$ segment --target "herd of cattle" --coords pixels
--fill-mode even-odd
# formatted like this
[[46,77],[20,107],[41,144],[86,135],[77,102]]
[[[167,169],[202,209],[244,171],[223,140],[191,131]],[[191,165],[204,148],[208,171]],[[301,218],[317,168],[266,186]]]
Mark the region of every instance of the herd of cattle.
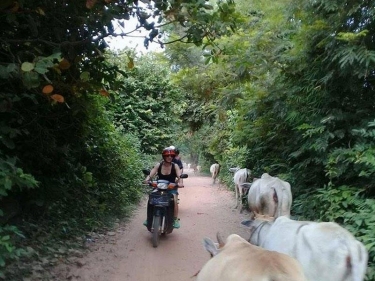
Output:
[[[207,238],[204,241],[204,246],[212,257],[198,273],[197,281],[207,281],[211,280],[220,281],[288,281],[364,281],[367,269],[368,253],[364,245],[360,242],[348,231],[334,222],[299,221],[290,219],[290,211],[292,203],[292,196],[291,187],[289,183],[266,173],[251,182],[251,170],[234,168],[229,170],[234,173],[233,179],[236,192],[236,208],[239,204],[242,211],[242,196],[248,188],[248,207],[252,214],[249,220],[243,221],[242,225],[249,228],[250,234],[248,241],[235,234],[229,235],[225,244],[218,234],[218,244]],[[214,183],[219,170],[218,164],[213,164],[210,169]]]

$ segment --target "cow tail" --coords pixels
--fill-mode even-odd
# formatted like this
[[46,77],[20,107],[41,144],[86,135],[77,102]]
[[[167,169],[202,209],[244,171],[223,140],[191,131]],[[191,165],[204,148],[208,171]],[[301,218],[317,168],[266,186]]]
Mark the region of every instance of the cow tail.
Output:
[[249,181],[249,177],[250,177],[249,173],[249,169],[246,168],[246,181]]
[[283,199],[282,194],[280,194],[280,190],[275,188],[273,188],[274,191],[273,196],[273,200],[275,204],[275,208],[273,216],[274,217],[276,218],[277,217],[281,214],[279,214],[279,209],[281,209],[281,206],[282,202],[280,202],[280,199]]
[[291,209],[287,206],[283,206],[289,202],[284,202],[289,198],[287,190],[282,189],[278,188],[274,189],[274,193],[273,197],[276,207],[275,213],[274,216],[277,217],[283,215],[285,215],[290,216],[290,212],[289,214],[282,214],[283,207],[288,207],[288,209]]
[[347,244],[348,250],[348,254],[346,258],[346,264],[347,272],[352,275],[352,280],[355,281],[363,281],[367,269],[368,253],[366,249],[360,242],[356,241],[353,242],[355,243],[350,243],[350,245]]
[[200,270],[198,270],[194,275],[189,278],[193,278],[197,277],[200,272]]

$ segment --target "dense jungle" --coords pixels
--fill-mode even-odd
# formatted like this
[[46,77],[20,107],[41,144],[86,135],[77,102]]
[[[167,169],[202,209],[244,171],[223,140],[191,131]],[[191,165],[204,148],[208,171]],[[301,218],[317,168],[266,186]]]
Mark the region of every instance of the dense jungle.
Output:
[[[180,149],[184,162],[201,166],[204,173],[216,161],[221,164],[220,180],[232,189],[231,167],[248,167],[256,178],[266,172],[290,182],[293,194],[293,218],[321,221],[334,221],[344,226],[364,244],[369,252],[369,266],[366,280],[375,280],[375,9],[373,1],[303,0],[221,0],[215,1],[193,0],[2,0],[0,6],[0,191],[0,278],[7,280],[23,280],[35,270],[29,260],[47,259],[46,266],[50,266],[67,253],[60,249],[67,244],[72,247],[90,231],[100,231],[127,217],[145,193],[142,170],[160,159],[160,152],[165,146],[174,145]],[[121,50],[110,48],[109,39],[137,36],[139,30],[147,31],[143,46],[130,46]],[[160,46],[161,52],[141,52],[154,45]],[[129,31],[126,27],[130,21],[137,21],[136,29]]]

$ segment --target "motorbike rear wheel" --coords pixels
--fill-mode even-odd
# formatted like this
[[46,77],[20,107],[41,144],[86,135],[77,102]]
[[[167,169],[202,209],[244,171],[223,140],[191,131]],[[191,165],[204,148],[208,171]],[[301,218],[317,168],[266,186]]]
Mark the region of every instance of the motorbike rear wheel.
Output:
[[159,243],[160,235],[159,231],[161,222],[161,217],[159,216],[154,216],[153,219],[153,224],[152,241],[153,247],[157,247]]

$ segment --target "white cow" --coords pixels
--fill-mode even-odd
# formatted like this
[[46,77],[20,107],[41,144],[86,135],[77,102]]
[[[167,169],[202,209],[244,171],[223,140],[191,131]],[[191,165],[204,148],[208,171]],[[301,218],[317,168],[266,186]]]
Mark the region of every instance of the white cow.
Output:
[[234,174],[236,172],[241,169],[239,168],[241,167],[232,167],[234,168],[229,168],[229,171]]
[[236,209],[240,203],[240,210],[242,213],[242,197],[244,193],[244,186],[243,188],[242,184],[249,181],[250,179],[251,174],[251,170],[246,168],[241,168],[243,169],[239,169],[234,173],[233,182],[234,180],[235,189],[236,203],[235,207]]
[[206,263],[200,271],[197,277],[197,281],[306,281],[300,264],[294,259],[286,255],[279,253],[265,250],[249,243],[244,239],[236,234],[233,234],[228,237],[225,246],[218,236],[220,248],[217,249],[214,242],[207,237],[204,241],[204,246],[210,252],[213,257]]
[[217,163],[213,164],[210,167],[210,172],[213,180],[213,184],[215,184],[217,176],[218,176],[220,169],[220,165]]
[[276,177],[273,177],[266,173],[264,173],[261,178],[253,181],[253,183],[245,183],[241,186],[250,188],[248,195],[248,204],[249,208],[255,216],[263,215],[272,217],[276,218],[280,216],[286,216],[290,217],[290,211],[292,203],[292,197],[291,188],[289,183],[280,179]]
[[309,281],[363,281],[366,273],[368,256],[367,250],[361,242],[357,241],[351,233],[337,224],[332,222],[322,222],[298,221],[292,220],[285,216],[281,216],[272,222],[258,219],[243,222],[241,223],[251,228],[251,235],[249,241],[251,243],[272,251],[277,251],[292,256],[300,262],[304,270],[305,275]]
[[198,171],[198,167],[197,164],[192,164],[191,167],[193,170],[193,171],[195,175]]

